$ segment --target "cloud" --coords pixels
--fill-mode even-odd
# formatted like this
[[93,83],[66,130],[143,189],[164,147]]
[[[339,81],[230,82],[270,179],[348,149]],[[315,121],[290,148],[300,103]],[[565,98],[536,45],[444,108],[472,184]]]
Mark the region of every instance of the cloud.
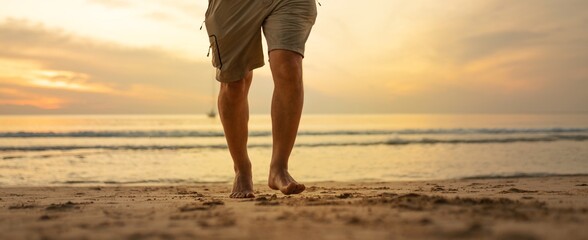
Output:
[[470,1],[457,0],[446,5],[435,1],[428,1],[394,3],[381,1],[370,2],[370,9],[383,9],[371,12],[369,17],[350,20],[343,9],[337,9],[340,13],[329,13],[328,19],[319,20],[313,34],[319,34],[319,39],[311,35],[310,57],[317,52],[321,57],[313,67],[321,71],[308,73],[318,82],[311,84],[317,91],[378,112],[588,112],[588,95],[580,93],[579,89],[588,89],[588,71],[584,66],[588,65],[588,32],[586,27],[588,15],[582,13],[588,6],[588,1],[572,0],[561,2],[549,0],[524,0],[515,2],[502,0]]
[[88,0],[89,3],[96,4],[110,8],[125,8],[129,7],[133,5],[132,1],[126,0]]
[[186,16],[193,18],[198,18],[203,17],[205,11],[208,5],[208,1],[196,1],[174,0],[156,0],[155,2],[162,8],[167,8],[176,12],[181,13]]
[[455,58],[465,63],[473,61],[477,59],[488,57],[499,52],[512,51],[538,42],[547,35],[544,33],[537,33],[526,31],[505,31],[477,34],[479,35],[469,36],[459,39],[458,45],[453,48],[461,50],[456,54]]
[[9,88],[4,88],[0,87],[0,93],[2,96],[0,99],[0,105],[26,106],[31,106],[40,109],[46,109],[48,110],[61,108],[66,101],[58,97],[46,96],[42,95],[23,91],[19,89]]
[[[315,112],[413,112],[588,112],[588,94],[583,93],[588,87],[588,16],[584,12],[588,5],[585,0],[521,0],[517,1],[495,0],[454,0],[446,4],[437,0],[407,1],[374,0],[368,4],[352,1],[344,4],[324,2],[307,45],[305,60],[306,111]],[[45,19],[44,23],[68,27],[68,32],[21,20],[7,20],[0,24],[0,79],[3,88],[31,94],[26,96],[62,99],[58,108],[50,111],[113,112],[135,111],[152,112],[205,112],[211,107],[212,68],[207,60],[193,56],[201,49],[204,57],[207,47],[206,36],[200,39],[197,31],[206,7],[206,1],[165,0],[143,1],[134,0],[118,1],[93,0],[91,6],[80,11],[114,22],[124,17],[121,27],[106,21],[91,31],[77,30],[88,35],[123,42],[118,44],[80,36],[75,27]],[[256,71],[251,94],[252,112],[268,113],[272,88],[271,76],[267,68]],[[14,111],[14,105],[2,105],[1,110]],[[139,45],[168,47],[132,47]]]
[[145,2],[146,1],[130,0],[87,0],[89,3],[102,6],[111,9],[132,9],[137,11],[141,11],[146,18],[167,23],[177,23],[187,19],[197,21],[204,17],[203,16],[207,6],[207,3],[199,3],[196,1],[174,0],[160,0]]
[[[65,112],[69,108],[77,108],[81,111],[90,112],[99,110],[105,112],[136,108],[138,112],[153,113],[174,111],[186,113],[204,111],[210,108],[212,77],[213,70],[209,63],[186,59],[157,48],[135,48],[81,37],[56,29],[52,29],[22,20],[9,19],[0,24],[0,46],[0,59],[13,62],[26,61],[35,63],[28,69],[23,69],[18,76],[4,76],[2,81],[5,85],[4,90],[10,89],[19,96],[37,96],[41,91],[47,98],[64,100],[53,105],[52,109],[61,108]],[[87,101],[86,107],[76,106],[76,99],[86,99],[89,95],[103,102]],[[1,104],[15,104],[3,95]],[[20,101],[25,105],[38,106],[31,103],[32,101]],[[112,109],[99,107],[110,103]]]
[[204,14],[207,6],[205,1],[200,2],[196,1],[172,0],[162,1],[164,0],[160,0],[152,2],[153,6],[143,14],[144,17],[159,23],[175,27],[189,31],[197,31],[203,22],[204,20]]
[[150,19],[157,21],[164,22],[173,22],[177,19],[174,16],[165,12],[159,11],[152,11],[154,12],[147,13],[145,16]]

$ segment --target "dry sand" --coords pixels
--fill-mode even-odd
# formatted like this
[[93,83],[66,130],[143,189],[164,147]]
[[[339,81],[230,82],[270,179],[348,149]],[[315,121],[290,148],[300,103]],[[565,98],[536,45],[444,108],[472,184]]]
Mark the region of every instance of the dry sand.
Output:
[[207,184],[184,186],[160,186],[140,187],[130,186],[0,188],[0,239],[307,239],[553,239],[588,239],[588,176],[555,177],[407,182],[362,183],[307,183],[307,191],[299,196],[284,196],[262,185],[256,185],[256,199],[240,200],[228,198],[230,184]]

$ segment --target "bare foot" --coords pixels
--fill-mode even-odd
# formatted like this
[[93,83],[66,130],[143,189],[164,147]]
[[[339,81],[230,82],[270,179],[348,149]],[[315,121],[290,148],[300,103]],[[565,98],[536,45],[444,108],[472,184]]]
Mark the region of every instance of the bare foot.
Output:
[[305,190],[305,185],[296,182],[288,172],[285,168],[280,170],[270,170],[268,182],[268,186],[272,189],[276,190],[280,190],[283,194],[287,195],[294,194],[299,194]]
[[241,174],[237,172],[235,176],[232,192],[229,197],[232,198],[254,198],[253,189],[252,177],[251,174]]

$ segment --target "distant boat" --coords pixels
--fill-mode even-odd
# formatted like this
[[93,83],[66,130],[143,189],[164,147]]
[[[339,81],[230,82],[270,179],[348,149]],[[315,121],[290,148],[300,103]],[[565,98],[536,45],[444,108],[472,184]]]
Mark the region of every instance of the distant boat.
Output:
[[215,118],[217,114],[215,110],[216,104],[216,87],[215,87],[217,83],[214,79],[214,76],[213,78],[211,92],[212,97],[211,98],[211,109],[206,115],[210,118]]
[[216,116],[216,112],[213,110],[211,110],[211,111],[207,113],[207,116],[210,118],[215,118]]

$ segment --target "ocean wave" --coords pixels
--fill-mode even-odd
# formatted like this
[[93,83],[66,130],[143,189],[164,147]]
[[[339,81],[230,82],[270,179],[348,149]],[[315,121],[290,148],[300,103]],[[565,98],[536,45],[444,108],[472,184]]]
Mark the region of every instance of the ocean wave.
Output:
[[387,145],[394,145],[417,144],[474,144],[497,143],[504,143],[527,142],[542,142],[565,141],[563,140],[572,141],[584,141],[588,140],[588,135],[546,135],[544,136],[518,137],[518,136],[498,138],[484,138],[458,139],[460,138],[443,139],[425,138],[413,140],[409,139],[404,139],[398,138],[392,139],[386,142]]
[[[543,136],[518,137],[516,136],[511,137],[489,138],[425,138],[415,139],[397,138],[381,141],[349,142],[330,142],[308,143],[298,143],[295,147],[335,147],[350,146],[399,145],[420,145],[443,144],[504,144],[522,142],[544,142],[567,141],[584,141],[588,140],[588,135],[547,135]],[[0,146],[0,152],[15,151],[66,151],[88,149],[123,150],[171,150],[194,149],[227,149],[226,144],[205,144],[203,145],[65,145],[43,146]],[[272,144],[249,144],[248,146],[252,148],[271,148]]]
[[478,175],[470,176],[459,178],[460,179],[468,180],[485,179],[500,179],[521,178],[525,178],[548,177],[564,177],[583,176],[587,176],[588,174],[582,173],[571,174],[553,173],[508,173],[506,174],[500,174]]
[[[160,179],[142,179],[123,181],[125,180],[107,180],[103,181],[99,180],[76,180],[54,181],[49,183],[53,185],[76,185],[83,186],[106,185],[104,186],[113,185],[159,185],[163,184],[168,185],[205,184],[223,184],[230,183],[230,179],[223,181],[218,179],[214,180],[201,180],[191,179],[164,178]],[[498,174],[476,175],[458,178],[456,179],[465,180],[476,180],[499,179],[530,178],[553,177],[571,177],[588,176],[586,173],[549,173],[545,172],[541,173],[524,173],[508,173]],[[354,182],[381,182],[383,179],[371,178],[365,178],[361,179],[355,179]],[[412,176],[406,179],[414,179],[414,177]]]
[[230,181],[200,181],[192,179],[142,179],[144,180],[121,181],[109,180],[105,181],[91,180],[76,180],[58,181],[54,181],[50,184],[63,185],[124,185],[149,184],[147,185],[156,184],[200,184],[205,183],[209,184],[216,183],[227,183]]
[[[478,128],[472,129],[456,128],[450,129],[413,129],[391,130],[344,130],[322,131],[300,131],[298,136],[332,136],[347,135],[351,136],[362,135],[462,135],[480,134],[491,135],[524,134],[561,134],[588,133],[588,128],[528,128],[524,129],[504,128]],[[0,132],[0,138],[175,138],[198,137],[224,137],[223,131],[204,131],[182,130],[163,130],[161,131],[83,131],[61,132],[36,132],[28,131],[6,132]],[[255,137],[271,136],[271,131],[253,131],[248,135]]]
[[84,131],[62,132],[28,132],[24,131],[14,132],[0,132],[0,138],[172,138],[195,137],[223,137],[224,135],[222,131],[182,131],[179,130],[175,131]]

